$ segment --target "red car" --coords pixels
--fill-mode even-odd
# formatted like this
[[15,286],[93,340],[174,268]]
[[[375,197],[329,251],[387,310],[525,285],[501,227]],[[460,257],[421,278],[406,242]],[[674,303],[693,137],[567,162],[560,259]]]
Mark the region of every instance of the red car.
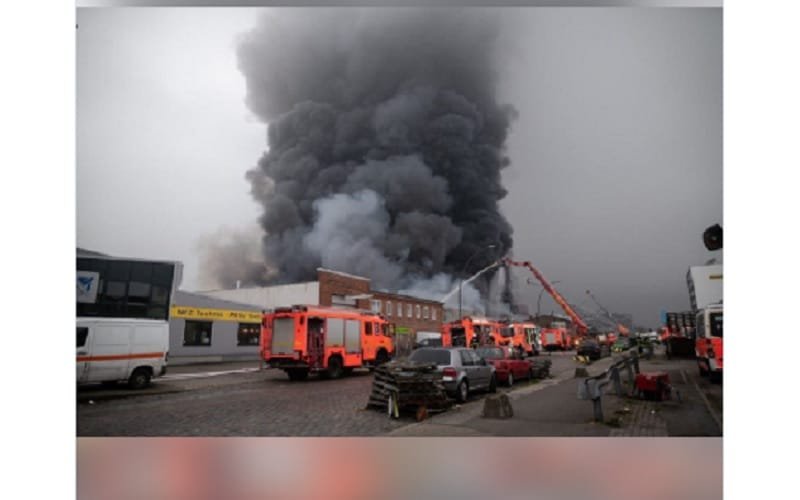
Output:
[[531,380],[533,377],[533,372],[530,360],[519,358],[517,353],[513,348],[505,347],[483,346],[476,349],[478,356],[482,358],[495,367],[496,379],[498,383],[506,383],[509,387],[513,386],[514,381],[520,379],[526,379]]

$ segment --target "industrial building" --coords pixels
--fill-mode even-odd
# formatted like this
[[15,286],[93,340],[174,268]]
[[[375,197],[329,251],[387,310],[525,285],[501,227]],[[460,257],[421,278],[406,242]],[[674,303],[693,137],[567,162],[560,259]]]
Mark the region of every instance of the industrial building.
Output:
[[182,275],[182,263],[176,262],[116,257],[84,249],[78,248],[76,252],[76,316],[96,318],[121,318],[167,320],[172,297],[180,283]]
[[253,287],[197,292],[200,294],[218,299],[231,301],[264,309],[271,309],[299,304],[354,308],[374,311],[383,315],[395,325],[396,341],[401,352],[413,344],[417,333],[430,332],[439,332],[443,317],[443,304],[437,301],[429,300],[383,290],[372,289],[370,279],[322,268],[318,268],[316,281],[263,287]]
[[262,314],[261,308],[178,290],[174,295],[169,318],[170,342],[170,362],[176,364],[241,360],[255,360],[259,358],[258,349]]
[[697,311],[708,306],[708,305],[721,303],[723,299],[723,273],[722,264],[716,265],[694,266],[689,268],[687,275],[687,282],[690,298],[690,306],[693,311]]
[[180,262],[118,257],[94,251],[78,248],[76,252],[76,318],[120,318],[162,320],[169,322],[169,364],[238,359],[257,359],[261,312],[260,308],[217,299],[178,290],[181,280],[183,267]]
[[299,304],[354,308],[373,311],[382,314],[394,325],[399,353],[410,349],[418,333],[438,333],[444,316],[443,303],[382,290],[373,290],[369,279],[327,269],[318,268],[316,281],[272,286],[193,292],[179,290],[183,265],[178,262],[156,261],[115,257],[78,248],[77,268],[78,282],[77,316],[169,319],[170,364],[257,359],[262,311]]

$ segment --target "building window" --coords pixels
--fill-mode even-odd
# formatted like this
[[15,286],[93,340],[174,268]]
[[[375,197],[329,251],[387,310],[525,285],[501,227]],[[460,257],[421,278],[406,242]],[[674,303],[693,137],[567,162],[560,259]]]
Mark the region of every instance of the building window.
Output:
[[169,264],[111,259],[77,258],[77,271],[89,271],[98,273],[99,277],[97,296],[94,303],[77,302],[77,315],[82,316],[168,319],[170,293],[174,279],[174,266]]
[[417,319],[421,319],[421,307],[418,303],[415,307],[416,309],[416,317]]
[[437,320],[437,309],[436,307],[432,307],[431,310],[431,319],[435,321]]
[[237,346],[256,346],[259,344],[260,332],[260,325],[256,323],[239,323],[237,334]]
[[406,317],[410,319],[413,318],[413,308],[412,304],[406,304]]
[[393,312],[392,309],[392,302],[387,300],[386,303],[386,315],[390,317],[391,317]]
[[379,300],[373,300],[371,301],[372,307],[372,311],[377,314],[381,314],[381,301]]
[[186,320],[185,323],[183,346],[211,346],[212,322],[208,321],[200,321]]
[[429,319],[429,306],[424,306],[423,309],[423,318],[425,319]]

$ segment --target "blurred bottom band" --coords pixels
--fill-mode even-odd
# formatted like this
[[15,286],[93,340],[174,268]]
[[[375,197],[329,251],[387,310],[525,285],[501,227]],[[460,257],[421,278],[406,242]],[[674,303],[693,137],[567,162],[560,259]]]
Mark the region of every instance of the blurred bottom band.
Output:
[[722,438],[257,438],[77,438],[77,498],[81,500],[129,499],[212,500],[223,498],[234,500],[265,499],[381,499],[434,498],[484,499],[488,498],[554,500],[579,499],[617,500],[636,499],[722,499]]

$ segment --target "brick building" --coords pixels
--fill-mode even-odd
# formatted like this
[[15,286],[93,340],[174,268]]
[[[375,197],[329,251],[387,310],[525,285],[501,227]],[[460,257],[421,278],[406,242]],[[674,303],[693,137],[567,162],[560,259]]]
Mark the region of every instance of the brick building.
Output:
[[416,332],[439,332],[443,318],[443,306],[441,302],[422,299],[407,295],[396,294],[384,291],[373,291],[370,308],[374,311],[382,314],[399,328],[404,328]]
[[271,309],[301,304],[353,308],[373,311],[384,315],[390,323],[394,323],[399,353],[408,350],[420,332],[438,333],[444,318],[443,303],[395,293],[389,291],[372,289],[370,279],[319,267],[317,271],[317,281],[273,286],[199,292],[212,297],[251,305],[264,309]]

